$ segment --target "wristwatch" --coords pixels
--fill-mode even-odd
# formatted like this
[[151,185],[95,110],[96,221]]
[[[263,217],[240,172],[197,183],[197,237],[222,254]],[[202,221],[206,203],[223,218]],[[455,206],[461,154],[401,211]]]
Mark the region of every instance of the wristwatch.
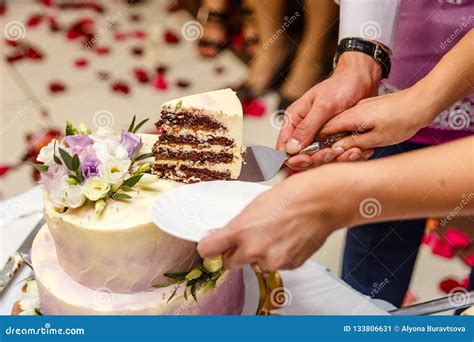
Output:
[[347,51],[356,51],[364,53],[374,58],[381,67],[382,71],[382,79],[388,78],[391,69],[390,52],[388,48],[381,44],[376,42],[354,37],[355,38],[346,38],[341,40],[339,44],[335,55],[333,61],[333,68],[335,68],[338,62],[339,58],[341,54]]

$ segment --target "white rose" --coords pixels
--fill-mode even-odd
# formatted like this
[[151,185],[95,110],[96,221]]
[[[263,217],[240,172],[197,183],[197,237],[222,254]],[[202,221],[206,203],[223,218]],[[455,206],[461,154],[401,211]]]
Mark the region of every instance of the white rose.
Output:
[[118,188],[121,184],[126,175],[128,174],[131,163],[132,162],[128,159],[112,158],[100,164],[99,169],[99,175],[107,182],[113,186],[114,190]]
[[97,157],[100,162],[104,163],[113,158],[122,159],[129,159],[127,150],[121,145],[119,141],[119,137],[115,135],[91,135],[91,137],[94,142],[93,147]]
[[147,186],[152,184],[158,181],[159,179],[159,177],[155,175],[147,173],[144,173],[137,184],[137,185],[142,186]]
[[[44,146],[40,151],[37,157],[37,160],[43,163],[48,166],[52,165],[54,162],[54,156],[55,152],[58,153],[59,141],[58,143],[57,139],[52,139],[47,146]],[[56,144],[56,151],[54,151],[54,147]]]
[[103,179],[99,177],[89,177],[85,182],[82,189],[82,192],[86,198],[92,201],[96,201],[106,196],[110,189],[110,185]]
[[32,280],[26,282],[26,292],[24,292],[21,300],[19,303],[20,307],[24,313],[24,315],[33,315],[37,314],[34,309],[40,309],[40,299],[36,281]]
[[82,192],[81,185],[68,184],[68,175],[62,177],[59,187],[53,188],[50,193],[50,198],[54,205],[59,208],[65,208],[63,207],[72,208],[77,208],[83,205],[86,199]]

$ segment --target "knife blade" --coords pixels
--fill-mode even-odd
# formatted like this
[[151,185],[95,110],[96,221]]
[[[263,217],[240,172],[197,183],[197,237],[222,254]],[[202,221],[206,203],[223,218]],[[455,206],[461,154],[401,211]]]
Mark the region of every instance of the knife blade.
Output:
[[[246,147],[243,156],[243,161],[241,170],[238,181],[257,182],[266,181],[274,177],[282,167],[286,160],[292,156],[283,151],[278,151],[272,148],[265,146],[256,145],[254,146]],[[347,136],[349,133],[342,133],[338,134],[332,135],[320,140],[316,140],[310,145],[301,151],[299,154],[308,154],[310,155],[322,149],[331,147],[334,143]]]
[[35,226],[17,250],[13,255],[9,257],[5,265],[0,271],[0,294],[4,291],[13,278],[16,273],[24,263],[24,259],[30,251],[33,241],[41,227],[45,224],[45,217],[43,216],[36,224]]

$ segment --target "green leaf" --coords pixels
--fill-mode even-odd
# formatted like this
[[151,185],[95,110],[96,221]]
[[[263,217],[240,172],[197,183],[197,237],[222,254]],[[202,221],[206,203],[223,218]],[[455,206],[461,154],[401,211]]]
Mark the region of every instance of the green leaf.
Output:
[[140,179],[142,178],[143,174],[137,174],[139,175],[134,175],[128,178],[123,181],[122,186],[124,185],[130,187],[132,187],[137,184]]
[[184,298],[187,302],[188,299],[187,290],[187,284],[184,290]]
[[146,159],[152,157],[152,154],[150,153],[145,153],[138,156],[138,157],[134,159],[134,161],[138,161]]
[[74,135],[78,133],[78,131],[73,125],[70,121],[67,121],[66,130],[66,136]]
[[42,316],[43,315],[40,309],[36,308],[34,310],[36,314]]
[[62,165],[62,161],[61,160],[58,156],[54,155],[53,157],[56,164],[61,165]]
[[181,100],[177,102],[175,106],[175,111],[178,111],[182,106],[182,100]]
[[136,133],[148,120],[149,122],[149,118],[142,120],[141,122],[137,124],[137,126],[133,129],[132,133]]
[[180,286],[180,284],[178,284],[175,288],[173,292],[167,301],[167,303],[175,296],[177,291]]
[[120,189],[122,189],[124,191],[131,191],[134,189],[129,186],[125,185],[121,185]]
[[78,170],[80,166],[80,162],[79,158],[77,154],[73,154],[75,155],[72,157],[71,165],[73,169],[74,170]]
[[136,118],[136,116],[134,115],[132,120],[128,129],[128,132],[133,132]]
[[76,169],[72,167],[72,158],[70,154],[66,151],[63,149],[59,147],[58,149],[62,159],[67,168],[71,171],[75,171]]
[[84,181],[83,172],[82,174],[82,169],[79,167],[78,167],[75,172],[76,174],[76,178],[80,184],[81,183]]
[[185,280],[185,276],[190,272],[180,272],[176,273],[164,273],[163,275],[166,277],[176,280]]
[[111,194],[112,199],[117,200],[124,199],[128,199],[133,198],[127,194],[123,193],[116,193],[118,192]]
[[191,293],[195,301],[197,302],[196,287],[196,283],[194,283],[191,287]]
[[32,164],[32,166],[40,172],[47,172],[49,168],[47,165],[41,164]]

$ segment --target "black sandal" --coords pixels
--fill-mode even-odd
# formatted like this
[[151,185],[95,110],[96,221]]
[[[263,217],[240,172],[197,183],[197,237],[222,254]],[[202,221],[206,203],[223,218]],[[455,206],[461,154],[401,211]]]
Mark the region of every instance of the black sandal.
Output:
[[[211,22],[221,25],[225,31],[225,35],[228,36],[229,32],[229,16],[227,12],[211,11],[205,7],[201,7],[198,12],[197,18],[200,23],[204,26],[206,23]],[[214,53],[210,55],[200,54],[204,57],[213,57],[217,55],[221,51],[227,47],[228,43],[228,38],[221,42],[212,39],[200,38],[198,45],[200,47],[208,47],[214,50]]]

